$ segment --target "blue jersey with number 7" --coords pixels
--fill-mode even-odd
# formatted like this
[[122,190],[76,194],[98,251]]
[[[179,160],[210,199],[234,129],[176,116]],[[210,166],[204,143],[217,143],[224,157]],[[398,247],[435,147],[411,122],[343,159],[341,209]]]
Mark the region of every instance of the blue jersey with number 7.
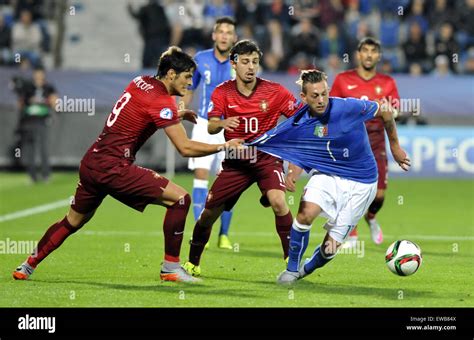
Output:
[[377,166],[370,145],[364,122],[374,117],[379,107],[378,102],[348,98],[330,97],[328,106],[323,114],[315,117],[310,115],[308,105],[303,106],[295,115],[259,137],[249,144],[256,146],[260,150],[288,161],[302,168],[308,172],[314,169],[324,174],[333,175],[363,183],[373,183],[377,181]]

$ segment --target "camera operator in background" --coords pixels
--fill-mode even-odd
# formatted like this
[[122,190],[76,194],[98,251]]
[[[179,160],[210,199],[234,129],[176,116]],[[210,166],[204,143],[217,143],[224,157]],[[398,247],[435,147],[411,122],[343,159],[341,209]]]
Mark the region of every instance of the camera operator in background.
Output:
[[[34,183],[40,180],[48,181],[51,173],[49,158],[49,127],[51,124],[52,117],[55,113],[54,109],[57,97],[54,87],[46,82],[46,76],[43,68],[35,68],[32,80],[26,80],[18,77],[13,79],[14,85],[14,89],[18,96],[18,103],[20,115],[19,126],[18,131],[20,135],[21,157],[31,179]],[[40,157],[40,167],[37,167],[36,160],[38,153]]]

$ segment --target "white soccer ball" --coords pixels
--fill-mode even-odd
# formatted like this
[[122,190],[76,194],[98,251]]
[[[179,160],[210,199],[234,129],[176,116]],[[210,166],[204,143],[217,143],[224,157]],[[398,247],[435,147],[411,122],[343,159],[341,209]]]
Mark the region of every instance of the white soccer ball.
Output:
[[421,251],[420,247],[416,244],[410,241],[406,240],[399,240],[392,243],[388,248],[386,252],[385,260],[387,265],[391,272],[400,276],[408,276],[414,274],[418,270],[422,263],[422,258]]

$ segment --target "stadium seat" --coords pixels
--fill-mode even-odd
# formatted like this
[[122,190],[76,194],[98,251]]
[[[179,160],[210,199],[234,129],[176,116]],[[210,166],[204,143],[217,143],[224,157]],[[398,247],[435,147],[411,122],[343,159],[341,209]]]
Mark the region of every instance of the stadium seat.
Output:
[[388,20],[382,20],[380,26],[380,38],[382,46],[388,48],[392,48],[397,46],[399,42],[399,34],[400,24],[398,20],[394,19],[390,19]]

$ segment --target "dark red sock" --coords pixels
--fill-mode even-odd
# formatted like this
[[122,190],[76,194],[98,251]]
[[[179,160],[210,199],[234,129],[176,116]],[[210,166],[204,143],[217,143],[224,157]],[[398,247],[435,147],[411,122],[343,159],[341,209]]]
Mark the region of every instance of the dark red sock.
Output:
[[384,202],[384,198],[375,198],[373,202],[371,204],[368,209],[367,215],[368,219],[374,219],[377,213],[381,208],[382,207]]
[[68,221],[66,216],[64,219],[52,225],[46,232],[39,242],[34,254],[31,255],[27,260],[28,264],[34,268],[46,257],[53,251],[61,245],[66,238],[78,230],[80,228],[74,228]]
[[193,232],[192,240],[191,240],[190,244],[189,261],[195,265],[199,265],[201,256],[203,252],[204,248],[206,244],[209,240],[212,228],[213,227],[204,227],[200,225],[198,220],[195,225]]
[[165,244],[165,260],[172,262],[179,262],[179,256],[182,242],[186,219],[190,207],[191,201],[189,194],[187,194],[180,199],[173,205],[167,208],[167,210],[163,225]]
[[291,212],[290,210],[287,215],[281,216],[276,216],[275,214],[275,219],[276,229],[281,241],[282,246],[285,260],[288,256],[289,242],[290,237],[289,236],[293,221],[293,220]]

